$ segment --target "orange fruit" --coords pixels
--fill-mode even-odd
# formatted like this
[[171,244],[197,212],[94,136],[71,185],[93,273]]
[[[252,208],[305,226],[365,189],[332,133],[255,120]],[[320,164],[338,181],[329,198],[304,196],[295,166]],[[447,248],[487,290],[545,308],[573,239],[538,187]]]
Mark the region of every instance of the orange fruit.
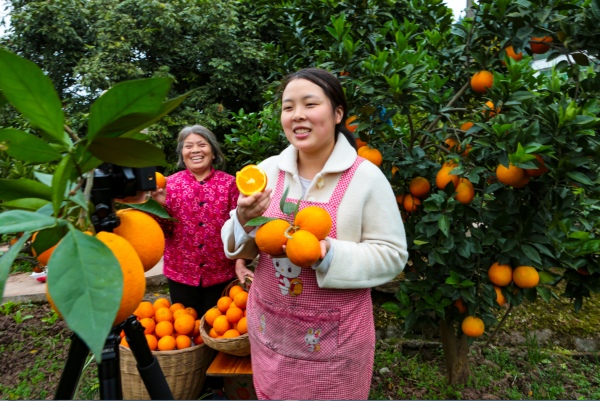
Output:
[[351,133],[355,133],[354,132],[358,126],[358,122],[354,123],[358,116],[354,115],[352,116],[351,116],[346,119],[345,126]]
[[191,316],[189,314],[185,314],[176,319],[174,323],[174,327],[175,331],[179,334],[189,335],[193,332],[195,325],[195,319]]
[[318,240],[323,240],[329,234],[332,227],[332,219],[328,212],[324,209],[318,206],[308,206],[299,211],[296,215],[294,221],[294,226],[301,230],[306,230],[316,236]]
[[146,288],[146,280],[142,263],[131,244],[125,239],[113,233],[101,231],[97,234],[96,238],[105,244],[113,253],[119,262],[123,276],[123,294],[118,312],[115,318],[113,325],[119,324],[132,314],[137,308],[144,296]]
[[183,315],[189,315],[188,311],[184,308],[185,309],[178,309],[173,312],[173,321],[174,321],[179,317]]
[[521,288],[535,288],[538,284],[540,279],[539,274],[536,269],[531,266],[519,266],[513,270],[513,280],[516,285]]
[[174,303],[168,308],[172,311],[170,312],[174,312],[181,309],[185,309],[185,305],[181,303]]
[[501,287],[510,284],[513,279],[513,271],[510,265],[502,264],[501,266],[497,261],[490,266],[488,270],[488,277],[491,283]]
[[358,137],[356,139],[355,137],[357,149],[361,149],[360,148],[367,145],[369,143],[362,140]]
[[130,208],[118,210],[116,214],[120,221],[120,225],[112,229],[114,233],[126,239],[134,248],[142,262],[145,271],[152,269],[161,259],[164,253],[165,242],[164,233],[158,222],[147,213],[137,209]]
[[233,299],[237,293],[241,291],[246,291],[239,285],[233,285],[229,290],[229,294],[228,292],[229,297]]
[[193,341],[194,344],[197,345],[203,344],[204,342],[203,338],[199,335],[195,336],[194,336],[192,341]]
[[444,142],[446,146],[448,149],[452,149],[457,146],[458,143],[456,139],[452,138],[447,138]]
[[159,351],[167,351],[176,349],[176,341],[174,337],[169,335],[166,335],[158,340],[158,342],[157,346]]
[[219,334],[216,332],[214,328],[211,328],[208,334],[210,336],[208,337],[214,338],[218,338]]
[[185,309],[189,315],[191,315],[195,320],[198,319],[198,314],[194,308],[192,307],[186,307]]
[[475,73],[472,77],[470,82],[472,89],[476,92],[481,94],[486,93],[488,89],[492,88],[494,81],[494,77],[492,73],[488,71],[482,70]]
[[381,152],[378,149],[370,147],[369,145],[361,146],[358,150],[358,156],[360,156],[370,161],[377,166],[381,166],[383,159]]
[[[31,248],[32,255],[36,258],[39,264],[43,267],[47,266],[47,265],[52,254],[56,248],[58,244],[58,243],[53,246],[47,249],[41,253],[42,254],[37,255],[33,245]],[[37,235],[37,231],[32,236],[31,242],[34,243]]]
[[418,198],[410,194],[408,194],[404,196],[403,202],[403,206],[406,212],[412,213],[417,211],[419,206],[421,205],[421,200]]
[[[550,48],[550,45],[544,43],[549,43],[553,41],[552,37],[548,36],[543,36],[545,37],[531,37],[530,43],[530,47],[533,53],[538,54],[543,54],[547,52]],[[543,43],[538,43],[538,42],[542,42]]]
[[277,220],[272,220],[260,226],[256,231],[255,242],[260,251],[268,254],[272,256],[283,254],[283,246],[287,244],[288,239],[284,234],[287,229],[291,226],[290,223],[282,219],[275,219]]
[[161,321],[156,324],[154,334],[159,338],[161,338],[168,335],[172,335],[174,330],[173,324],[169,321]]
[[523,178],[517,183],[514,185],[512,186],[515,188],[520,189],[526,186],[529,183],[530,179],[530,178],[526,173]]
[[536,169],[525,169],[525,173],[529,176],[532,177],[536,177],[540,176],[548,171],[548,169],[545,165],[544,161],[540,155],[534,154],[537,160],[538,168]]
[[430,183],[426,178],[419,176],[412,178],[409,184],[409,189],[412,195],[417,197],[422,198],[428,195],[430,191],[431,187]]
[[515,60],[516,61],[520,61],[523,57],[523,52],[515,53],[513,46],[507,46],[505,50],[507,56]]
[[167,180],[165,176],[161,173],[157,171],[155,174],[156,182],[156,187],[164,189],[166,186]]
[[396,166],[392,166],[391,171],[392,178],[399,170],[400,169]]
[[145,337],[149,347],[151,351],[154,351],[158,349],[158,341],[156,337],[152,334],[145,334]]
[[461,314],[465,313],[467,310],[467,308],[464,302],[461,298],[457,299],[456,299],[453,304]]
[[153,302],[153,306],[155,310],[155,311],[161,307],[165,307],[170,308],[171,304],[169,300],[166,298],[158,298]]
[[233,299],[228,296],[223,296],[218,300],[217,305],[218,309],[220,310],[222,314],[226,313],[233,301]]
[[169,321],[170,323],[173,319],[173,313],[169,308],[163,307],[161,307],[157,310],[156,310],[154,318],[156,322]]
[[201,320],[197,319],[199,320],[195,320],[194,328],[191,335],[194,337],[199,336],[200,336],[200,326]]
[[484,332],[485,328],[483,321],[479,318],[472,316],[467,316],[462,322],[461,326],[464,334],[470,337],[477,337],[481,336]]
[[222,312],[216,307],[212,307],[214,308],[211,308],[206,312],[204,316],[205,320],[210,326],[214,326],[214,321],[217,317],[222,315]]
[[464,122],[460,127],[460,129],[464,131],[468,131],[474,124],[473,122]]
[[501,164],[499,164],[496,169],[496,175],[498,180],[506,185],[515,186],[519,185],[525,177],[525,172],[522,168],[509,164],[508,168]]
[[147,334],[152,334],[155,330],[156,323],[155,323],[154,319],[147,317],[145,318],[140,319],[140,324],[145,328],[144,333]]
[[226,315],[227,320],[231,323],[237,323],[242,317],[243,319],[243,310],[235,305],[234,303],[227,311],[225,315]]
[[502,108],[495,108],[495,106],[493,102],[488,100],[485,104],[486,107],[482,110],[484,114],[487,118],[490,118],[500,113],[501,109]]
[[122,345],[129,348],[129,345],[126,339],[126,337],[122,337],[120,341],[120,345]]
[[[291,236],[288,240],[286,247],[286,254],[290,261],[296,265],[302,267],[309,267],[320,259],[321,253],[320,242],[314,234],[304,230],[299,230],[294,233]],[[240,294],[235,295],[239,296]]]
[[240,292],[234,297],[233,301],[236,306],[241,309],[245,309],[247,304],[248,294],[247,292]]
[[403,201],[405,196],[405,194],[398,194],[400,195],[396,195],[396,200],[398,204],[403,205]]
[[267,177],[264,171],[256,165],[251,164],[242,168],[240,171],[236,172],[236,184],[239,191],[244,195],[249,196],[255,193],[264,191],[267,184]]
[[473,199],[475,195],[474,188],[471,182],[468,179],[460,177],[458,184],[455,189],[454,198],[458,201],[463,204],[469,204]]
[[496,293],[496,302],[497,302],[499,306],[504,306],[502,305],[506,304],[506,299],[502,292],[500,287],[496,286],[494,286],[494,289]]
[[238,332],[242,335],[247,333],[248,331],[247,326],[247,322],[246,317],[242,317],[237,324],[237,328]]
[[141,319],[144,318],[150,318],[154,317],[155,311],[152,303],[148,301],[144,301],[142,302],[141,302],[133,313],[136,316]]
[[186,335],[181,335],[176,337],[176,349],[178,349],[178,350],[187,348],[191,347],[192,343],[192,341],[190,337]]
[[220,315],[222,316],[219,316],[215,319],[213,328],[218,335],[220,336],[224,334],[225,332],[231,328],[231,323],[226,319],[228,318],[224,315]]
[[235,338],[240,336],[240,334],[237,330],[233,329],[229,329],[223,334],[223,338]]
[[458,184],[459,180],[458,175],[452,174],[451,175],[451,171],[458,165],[456,163],[450,162],[445,162],[442,166],[436,175],[436,187],[443,190],[448,184],[451,180],[453,182],[455,189]]

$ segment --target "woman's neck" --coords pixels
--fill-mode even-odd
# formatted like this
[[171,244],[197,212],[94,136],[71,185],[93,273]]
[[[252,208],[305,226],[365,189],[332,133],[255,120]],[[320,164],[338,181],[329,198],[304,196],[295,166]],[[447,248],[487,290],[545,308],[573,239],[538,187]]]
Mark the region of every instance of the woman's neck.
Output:
[[199,171],[190,171],[197,181],[201,181],[205,179],[210,173],[211,172],[211,168],[210,168]]
[[333,148],[327,152],[312,153],[306,154],[308,153],[299,152],[298,159],[298,174],[302,177],[306,179],[311,180],[323,169],[333,150]]

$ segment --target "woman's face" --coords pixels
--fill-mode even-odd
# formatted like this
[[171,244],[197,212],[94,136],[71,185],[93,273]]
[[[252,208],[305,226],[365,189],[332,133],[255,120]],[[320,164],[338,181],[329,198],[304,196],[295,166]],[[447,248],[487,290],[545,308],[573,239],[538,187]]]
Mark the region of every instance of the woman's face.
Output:
[[283,92],[282,101],[281,123],[287,138],[300,152],[308,153],[331,152],[335,142],[335,126],[340,123],[343,116],[343,110],[341,106],[333,111],[331,102],[321,87],[305,79],[294,79],[288,83]]
[[187,169],[194,174],[203,173],[210,170],[213,161],[215,157],[208,141],[203,136],[196,134],[189,134],[184,140],[182,151],[182,159]]

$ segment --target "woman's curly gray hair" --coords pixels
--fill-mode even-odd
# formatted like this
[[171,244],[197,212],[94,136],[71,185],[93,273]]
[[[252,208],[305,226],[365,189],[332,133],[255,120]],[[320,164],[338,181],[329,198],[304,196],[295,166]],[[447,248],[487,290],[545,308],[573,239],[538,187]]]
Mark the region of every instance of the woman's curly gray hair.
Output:
[[204,126],[198,125],[188,126],[184,128],[179,132],[177,140],[177,146],[178,162],[177,166],[180,168],[185,169],[186,167],[183,161],[183,157],[182,153],[184,141],[189,135],[194,134],[202,136],[210,145],[215,158],[212,164],[215,168],[224,169],[226,164],[224,155],[214,133]]

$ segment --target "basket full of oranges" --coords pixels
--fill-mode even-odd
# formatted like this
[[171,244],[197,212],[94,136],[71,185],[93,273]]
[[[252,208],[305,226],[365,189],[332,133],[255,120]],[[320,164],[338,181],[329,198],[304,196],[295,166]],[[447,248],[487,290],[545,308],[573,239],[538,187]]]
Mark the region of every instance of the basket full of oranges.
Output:
[[[214,355],[214,350],[205,345],[199,331],[200,321],[195,310],[180,303],[171,304],[167,298],[158,298],[152,303],[148,301],[142,301],[134,312],[139,321],[144,328],[144,333],[150,349],[158,361],[175,399],[197,399],[206,377],[205,373]],[[137,369],[137,362],[129,348],[123,332],[122,334],[120,354],[121,379],[124,399],[151,399]]]
[[248,292],[240,285],[238,280],[234,280],[225,288],[215,307],[209,309],[201,319],[199,328],[200,334],[205,344],[212,349],[237,356],[245,356],[250,355],[250,345],[247,332],[246,311],[246,305],[248,296]]

